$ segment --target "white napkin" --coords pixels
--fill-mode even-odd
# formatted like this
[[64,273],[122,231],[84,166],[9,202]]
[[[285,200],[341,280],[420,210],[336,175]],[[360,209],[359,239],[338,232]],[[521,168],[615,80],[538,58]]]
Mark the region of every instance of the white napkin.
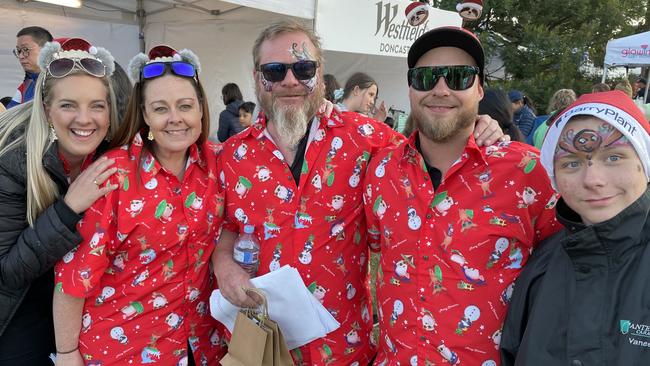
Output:
[[[286,265],[277,270],[252,279],[251,282],[266,295],[270,318],[278,323],[285,339],[288,349],[294,349],[324,336],[340,327],[340,324],[311,293],[305,285],[299,273],[295,268]],[[211,315],[227,327],[232,333],[237,314],[240,309],[226,300],[219,290],[214,290],[210,298],[210,305]]]

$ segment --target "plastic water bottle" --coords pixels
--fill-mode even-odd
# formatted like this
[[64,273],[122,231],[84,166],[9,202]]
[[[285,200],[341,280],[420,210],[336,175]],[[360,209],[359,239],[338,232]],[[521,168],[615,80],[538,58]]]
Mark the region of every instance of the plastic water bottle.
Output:
[[257,271],[259,264],[259,257],[260,245],[255,235],[253,235],[254,229],[254,225],[244,225],[244,234],[239,236],[234,244],[233,258],[250,276],[252,278],[256,276]]

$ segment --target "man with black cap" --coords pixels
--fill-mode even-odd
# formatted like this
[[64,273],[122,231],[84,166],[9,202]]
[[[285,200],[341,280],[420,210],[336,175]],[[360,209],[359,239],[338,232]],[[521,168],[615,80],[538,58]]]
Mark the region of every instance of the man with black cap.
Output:
[[364,183],[364,197],[370,248],[381,252],[380,277],[377,287],[377,302],[379,306],[381,336],[376,364],[430,364],[497,365],[500,334],[514,280],[537,243],[557,230],[553,209],[557,198],[543,169],[539,163],[538,150],[514,141],[478,148],[472,131],[480,100],[483,96],[484,54],[480,41],[470,32],[458,27],[440,27],[427,32],[415,41],[408,54],[408,76],[411,115],[417,130],[409,139],[398,146],[384,149],[370,161]]

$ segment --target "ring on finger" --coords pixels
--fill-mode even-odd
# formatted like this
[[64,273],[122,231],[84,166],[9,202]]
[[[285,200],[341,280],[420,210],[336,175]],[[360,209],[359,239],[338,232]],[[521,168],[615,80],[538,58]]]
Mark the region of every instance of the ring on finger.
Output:
[[99,184],[95,178],[93,181],[93,185],[94,184],[99,187]]

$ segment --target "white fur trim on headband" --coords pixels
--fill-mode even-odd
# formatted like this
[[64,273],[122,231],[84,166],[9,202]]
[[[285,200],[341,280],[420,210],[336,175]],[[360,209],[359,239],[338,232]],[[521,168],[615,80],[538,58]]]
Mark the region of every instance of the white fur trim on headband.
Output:
[[199,59],[197,55],[192,51],[188,49],[183,49],[178,52],[185,60],[193,65],[197,73],[197,74],[201,72],[201,67]]
[[139,82],[141,69],[149,61],[149,57],[143,53],[139,53],[131,59],[128,65],[127,70],[129,77],[133,83]]
[[101,61],[104,65],[106,69],[106,76],[112,76],[115,70],[115,60],[111,53],[106,49],[102,47],[96,47],[94,46],[90,49],[95,48],[96,52],[94,56]]
[[623,134],[633,146],[638,155],[644,169],[646,177],[650,182],[650,137],[641,124],[633,117],[625,111],[612,105],[603,103],[587,103],[577,105],[562,114],[549,128],[542,146],[540,160],[550,179],[554,189],[557,189],[554,171],[554,161],[555,151],[562,131],[571,118],[578,115],[584,115],[593,116],[602,120],[610,124]]
[[61,44],[55,41],[53,42],[48,42],[42,47],[40,51],[38,60],[38,64],[41,70],[41,71],[45,71],[50,62],[54,59],[54,55],[61,51]]

